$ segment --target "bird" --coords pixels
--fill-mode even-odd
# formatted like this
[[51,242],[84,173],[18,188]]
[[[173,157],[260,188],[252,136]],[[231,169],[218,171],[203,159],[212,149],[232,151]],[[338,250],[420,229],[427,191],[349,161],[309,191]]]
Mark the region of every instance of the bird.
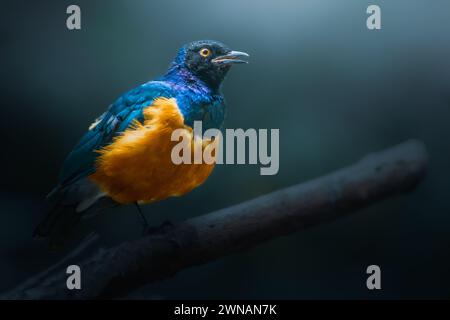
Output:
[[[224,80],[232,65],[248,63],[248,53],[232,50],[221,42],[213,40],[201,40],[191,42],[181,47],[164,75],[134,88],[120,96],[91,125],[63,162],[56,187],[46,196],[51,206],[44,218],[35,229],[34,236],[38,238],[49,238],[52,245],[61,245],[81,219],[115,206],[134,204],[142,217],[144,226],[149,226],[139,206],[175,196],[182,196],[202,184],[208,177],[214,168],[214,164],[186,164],[176,165],[171,160],[171,150],[175,142],[171,140],[171,133],[177,129],[184,129],[192,133],[192,128],[195,121],[202,121],[202,130],[222,128],[226,113],[226,104],[221,88]],[[201,141],[203,148],[207,148],[211,141]],[[190,139],[196,141],[191,134]]]

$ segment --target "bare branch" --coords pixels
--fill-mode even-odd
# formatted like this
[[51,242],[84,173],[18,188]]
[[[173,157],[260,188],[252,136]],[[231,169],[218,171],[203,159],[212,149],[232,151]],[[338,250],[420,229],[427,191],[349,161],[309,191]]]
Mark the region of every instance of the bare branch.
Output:
[[82,289],[70,291],[66,287],[66,279],[65,268],[57,268],[37,281],[30,280],[2,297],[9,299],[23,299],[106,298],[119,297],[144,284],[171,276],[179,271],[259,244],[268,240],[336,219],[379,200],[412,190],[425,176],[428,157],[425,148],[421,142],[412,140],[378,153],[370,155],[353,165],[317,179],[268,194],[240,204],[187,220],[179,224],[131,242],[125,242],[118,246],[107,249],[100,249],[79,264],[82,271]]

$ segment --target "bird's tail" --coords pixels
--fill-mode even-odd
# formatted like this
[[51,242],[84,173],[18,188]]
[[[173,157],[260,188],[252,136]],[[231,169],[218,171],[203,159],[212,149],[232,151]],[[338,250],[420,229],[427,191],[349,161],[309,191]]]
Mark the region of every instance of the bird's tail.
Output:
[[33,235],[36,238],[49,238],[51,247],[58,247],[62,245],[72,229],[80,220],[82,215],[76,211],[76,206],[72,205],[64,205],[58,200],[48,212],[43,220],[36,228]]
[[49,238],[51,247],[58,247],[62,246],[76,224],[82,219],[91,216],[100,211],[107,208],[113,207],[117,205],[111,198],[105,197],[103,192],[90,180],[85,178],[63,187],[58,186],[46,197],[52,206],[41,223],[37,227],[34,233],[34,237],[41,238]]

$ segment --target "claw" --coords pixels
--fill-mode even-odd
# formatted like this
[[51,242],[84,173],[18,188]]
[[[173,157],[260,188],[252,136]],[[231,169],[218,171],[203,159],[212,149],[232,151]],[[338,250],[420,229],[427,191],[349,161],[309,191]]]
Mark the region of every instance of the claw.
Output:
[[143,235],[156,234],[161,234],[165,233],[174,227],[174,225],[172,222],[168,221],[164,221],[160,226],[145,226],[144,224],[143,231]]

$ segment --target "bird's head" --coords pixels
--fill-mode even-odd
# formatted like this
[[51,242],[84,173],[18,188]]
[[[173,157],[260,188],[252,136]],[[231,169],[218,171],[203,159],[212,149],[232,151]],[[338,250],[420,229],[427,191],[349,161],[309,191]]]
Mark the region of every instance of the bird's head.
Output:
[[188,43],[180,49],[177,56],[172,64],[172,68],[186,70],[193,75],[200,79],[212,88],[218,88],[233,64],[248,63],[242,58],[249,57],[247,53],[232,50],[222,43],[211,40],[203,40]]

